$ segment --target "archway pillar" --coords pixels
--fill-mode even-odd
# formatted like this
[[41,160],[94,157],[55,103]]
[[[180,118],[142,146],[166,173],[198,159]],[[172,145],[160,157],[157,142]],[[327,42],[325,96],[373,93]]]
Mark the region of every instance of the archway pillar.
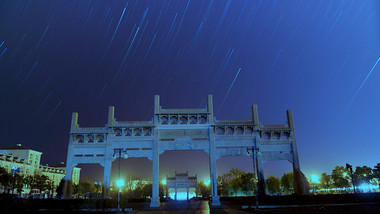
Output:
[[110,197],[110,183],[111,177],[112,159],[112,155],[111,158],[106,158],[105,162],[104,163],[104,169],[103,186],[102,196],[106,199]]
[[209,144],[209,148],[210,168],[210,174],[211,188],[212,206],[219,206],[220,204],[219,197],[217,191],[217,181],[216,162],[216,155],[215,140],[215,136],[214,132],[212,128],[209,128],[209,139],[210,137]]
[[259,150],[256,154],[257,154],[256,158],[257,164],[258,182],[258,195],[265,195],[266,193],[265,188],[265,181],[263,165],[263,159],[262,154]]
[[287,117],[288,127],[292,130],[291,133],[292,145],[292,157],[293,161],[292,163],[293,167],[294,181],[294,190],[296,194],[308,194],[308,192],[307,188],[304,184],[305,182],[303,181],[304,179],[303,175],[300,169],[300,166],[298,154],[297,144],[296,140],[294,122],[292,112],[291,110],[287,110],[286,113],[287,113]]
[[153,151],[152,149],[153,154],[152,163],[153,161],[152,184],[152,196],[151,200],[150,207],[158,207],[160,206],[159,195],[159,131],[156,129],[154,129],[154,134]]

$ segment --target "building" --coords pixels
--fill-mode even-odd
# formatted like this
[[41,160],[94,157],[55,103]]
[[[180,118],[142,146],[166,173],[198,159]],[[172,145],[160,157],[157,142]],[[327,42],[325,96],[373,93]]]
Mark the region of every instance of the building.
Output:
[[[53,182],[54,190],[58,186],[60,182],[66,173],[66,166],[63,161],[60,164],[52,166],[45,165],[45,166],[40,165],[40,163],[42,152],[37,151],[23,147],[20,143],[15,146],[0,149],[0,167],[5,168],[7,172],[11,173],[13,167],[19,168],[19,174],[25,176],[32,176],[36,174],[41,174],[47,176]],[[74,167],[72,175],[72,180],[73,184],[78,184],[80,177],[80,168]],[[25,189],[25,193],[30,190]]]
[[1,166],[7,170],[9,172],[10,172],[13,166],[19,167],[20,168],[20,172],[21,174],[32,175],[36,173],[39,169],[42,152],[35,151],[22,146],[20,143],[15,146],[0,149],[0,154],[6,155],[9,158],[6,158],[0,162]]
[[[179,173],[175,172],[175,176],[173,177],[168,177],[167,175],[166,182],[166,195],[168,198],[169,194],[169,189],[173,188],[174,190],[175,188],[174,199],[177,200],[182,200],[184,199],[189,200],[189,189],[194,187],[196,192],[194,196],[197,196],[198,192],[197,183],[197,175],[193,176],[192,177],[188,175],[188,171],[185,173]],[[180,197],[178,197],[178,189],[182,189],[180,188],[185,188],[186,190],[186,196]]]

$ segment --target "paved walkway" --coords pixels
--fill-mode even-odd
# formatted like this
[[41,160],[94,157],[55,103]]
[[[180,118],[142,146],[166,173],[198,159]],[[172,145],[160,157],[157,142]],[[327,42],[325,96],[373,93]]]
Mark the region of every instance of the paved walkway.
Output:
[[161,203],[161,205],[160,210],[139,210],[138,213],[150,213],[154,214],[159,213],[167,214],[171,213],[186,214],[208,214],[212,213],[221,214],[227,213],[228,214],[243,214],[250,213],[252,212],[242,211],[238,209],[228,208],[219,207],[210,209],[208,201],[191,201],[193,202],[189,203],[186,201],[180,201],[176,202],[171,202]]

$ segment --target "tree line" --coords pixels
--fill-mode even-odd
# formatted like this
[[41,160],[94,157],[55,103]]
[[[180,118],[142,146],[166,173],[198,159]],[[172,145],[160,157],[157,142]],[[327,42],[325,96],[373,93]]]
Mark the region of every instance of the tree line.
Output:
[[45,192],[48,194],[48,198],[52,196],[55,190],[54,182],[46,175],[42,175],[37,173],[33,175],[24,176],[17,173],[13,175],[4,168],[0,166],[0,184],[2,187],[2,192],[4,193],[11,194],[9,193],[21,195],[24,188],[25,189],[29,189],[29,196],[31,196],[33,190],[38,189],[40,193]]
[[350,165],[342,166],[337,166],[332,170],[331,174],[323,173],[321,175],[318,182],[315,183],[317,189],[345,188],[353,187],[353,185],[358,186],[365,184],[373,184],[380,185],[379,180],[380,182],[380,162],[372,168],[367,166],[357,166],[351,173]]
[[[250,172],[246,172],[242,170],[236,168],[232,168],[229,172],[224,174],[217,177],[218,189],[218,194],[221,196],[235,196],[246,195],[244,196],[254,195],[255,191],[255,183],[254,185],[255,178],[255,174]],[[265,181],[266,185],[266,190],[268,194],[289,194],[293,193],[294,184],[293,183],[294,179],[293,172],[285,173],[280,179],[272,175],[268,176]]]

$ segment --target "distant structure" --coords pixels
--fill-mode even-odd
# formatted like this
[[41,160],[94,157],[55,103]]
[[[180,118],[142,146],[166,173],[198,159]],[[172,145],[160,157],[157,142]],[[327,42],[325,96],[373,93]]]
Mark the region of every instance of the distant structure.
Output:
[[[40,163],[42,152],[36,151],[25,147],[20,144],[18,144],[15,146],[0,149],[0,167],[4,167],[7,172],[11,173],[13,167],[19,168],[19,174],[25,176],[32,176],[36,174],[46,175],[52,182],[53,180],[54,190],[58,186],[60,182],[65,175],[66,170],[66,166],[63,161],[59,164],[54,166],[44,166],[40,165]],[[80,168],[74,167],[72,175],[72,180],[74,184],[78,184],[80,176]],[[29,189],[24,187],[24,193],[28,193]]]
[[179,173],[175,172],[175,176],[173,177],[168,177],[167,175],[166,182],[166,197],[170,196],[169,195],[168,190],[172,188],[176,189],[175,190],[175,200],[177,200],[177,190],[180,188],[186,188],[187,192],[187,200],[189,200],[189,189],[191,188],[195,188],[196,190],[196,196],[198,195],[197,180],[197,175],[189,178],[188,171],[185,173]]
[[[108,113],[108,122],[105,127],[89,128],[78,126],[78,113],[73,112],[71,123],[70,138],[68,147],[66,176],[68,177],[66,184],[70,183],[73,167],[81,163],[98,163],[104,167],[104,197],[109,197],[111,164],[115,158],[120,157],[128,158],[145,157],[153,162],[152,179],[153,183],[152,190],[151,207],[159,207],[159,155],[168,150],[203,150],[209,154],[212,205],[220,205],[217,186],[216,160],[223,156],[252,156],[257,170],[259,194],[265,195],[265,183],[263,167],[263,162],[270,160],[288,160],[293,164],[295,192],[299,194],[305,193],[300,169],[292,111],[287,109],[287,123],[280,125],[262,125],[259,120],[257,105],[252,105],[252,120],[217,120],[214,116],[212,95],[208,95],[207,107],[198,109],[165,109],[161,107],[159,94],[154,96],[154,113],[152,121],[118,121],[115,117],[115,108],[110,105]],[[64,194],[70,198],[70,185],[66,185]]]

